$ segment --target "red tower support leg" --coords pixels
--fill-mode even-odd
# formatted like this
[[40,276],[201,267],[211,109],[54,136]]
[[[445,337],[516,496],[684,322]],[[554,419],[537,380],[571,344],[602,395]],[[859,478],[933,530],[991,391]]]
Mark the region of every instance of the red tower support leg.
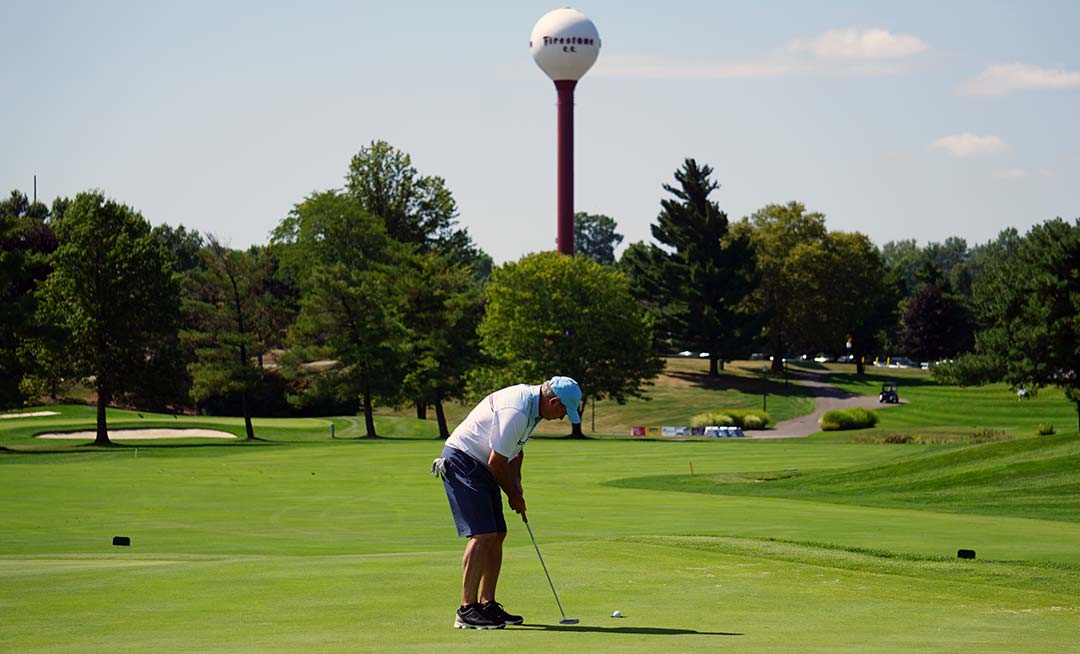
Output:
[[576,80],[554,81],[558,93],[557,146],[557,246],[560,253],[570,255],[574,254],[574,158],[573,151],[574,137],[573,100]]

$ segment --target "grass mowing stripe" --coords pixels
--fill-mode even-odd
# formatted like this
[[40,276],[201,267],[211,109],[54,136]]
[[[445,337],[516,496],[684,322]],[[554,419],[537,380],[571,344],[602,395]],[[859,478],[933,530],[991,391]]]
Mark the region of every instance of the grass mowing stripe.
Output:
[[954,557],[929,557],[825,543],[771,539],[712,536],[677,535],[660,537],[631,537],[617,540],[719,552],[727,555],[766,559],[821,567],[919,578],[928,581],[934,580],[953,581],[972,584],[987,584],[1009,588],[1045,592],[1072,598],[1073,602],[1080,603],[1080,587],[1076,582],[1080,564],[1071,563],[958,559]]
[[1080,522],[1080,434],[1061,435],[992,443],[947,450],[927,450],[897,461],[836,471],[781,471],[703,475],[663,475],[622,479],[610,482],[617,486],[725,495],[767,496],[876,506],[918,508]]

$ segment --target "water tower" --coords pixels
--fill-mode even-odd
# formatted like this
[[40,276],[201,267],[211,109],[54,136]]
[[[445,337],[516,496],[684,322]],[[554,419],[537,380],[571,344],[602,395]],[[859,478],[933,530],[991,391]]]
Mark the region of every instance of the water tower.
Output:
[[600,48],[600,39],[595,25],[582,13],[572,8],[562,8],[551,11],[539,19],[532,30],[530,46],[533,57],[537,64],[554,82],[558,95],[557,140],[557,247],[560,253],[572,255],[574,251],[573,238],[573,188],[574,184],[573,131],[573,96],[577,82],[595,62]]

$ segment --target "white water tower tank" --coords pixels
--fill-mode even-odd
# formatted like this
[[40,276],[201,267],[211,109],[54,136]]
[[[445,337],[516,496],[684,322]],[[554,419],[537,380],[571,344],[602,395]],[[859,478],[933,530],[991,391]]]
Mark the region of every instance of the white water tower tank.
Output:
[[591,20],[578,10],[567,7],[551,11],[540,18],[532,30],[530,46],[534,61],[553,81],[578,80],[587,72],[596,61],[601,44],[598,32]]

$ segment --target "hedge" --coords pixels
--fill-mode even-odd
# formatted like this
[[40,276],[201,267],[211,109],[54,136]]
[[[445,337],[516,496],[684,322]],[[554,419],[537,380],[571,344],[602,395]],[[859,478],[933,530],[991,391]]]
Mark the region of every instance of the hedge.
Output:
[[736,409],[726,409],[717,411],[702,413],[691,418],[690,425],[694,427],[713,426],[735,426],[749,430],[763,429],[770,423],[771,419],[767,413],[761,410],[751,409],[740,410]]
[[819,427],[824,431],[846,430],[866,428],[875,426],[879,419],[877,414],[869,410],[857,407],[843,410],[837,409],[826,411],[819,420]]

